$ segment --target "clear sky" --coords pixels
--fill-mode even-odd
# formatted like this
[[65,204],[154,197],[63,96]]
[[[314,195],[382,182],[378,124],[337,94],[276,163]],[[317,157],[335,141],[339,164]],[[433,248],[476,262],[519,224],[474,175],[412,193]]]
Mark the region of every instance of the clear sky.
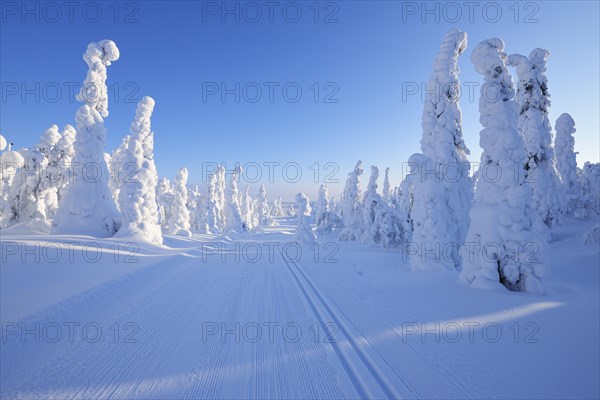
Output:
[[[357,159],[363,160],[367,180],[370,165],[391,168],[392,185],[399,185],[403,162],[420,149],[422,103],[420,86],[428,80],[433,60],[445,33],[454,26],[468,33],[469,47],[461,59],[463,127],[472,162],[479,159],[478,85],[482,82],[468,58],[479,41],[495,36],[504,39],[507,52],[527,55],[535,47],[550,49],[547,73],[552,103],[550,117],[552,124],[561,113],[569,112],[576,121],[576,149],[580,166],[585,161],[600,161],[599,124],[599,6],[597,1],[455,2],[348,1],[208,2],[179,1],[103,2],[0,1],[0,68],[1,92],[0,131],[19,148],[34,145],[42,132],[52,124],[74,124],[74,115],[80,104],[72,98],[88,70],[81,56],[89,42],[112,38],[121,51],[121,58],[108,68],[110,115],[105,122],[108,130],[107,151],[112,151],[127,133],[138,99],[147,94],[157,101],[152,125],[155,132],[155,155],[160,176],[172,177],[180,166],[189,167],[191,183],[202,183],[204,173],[219,161],[231,170],[238,161],[249,173],[244,182],[254,182],[258,171],[265,183],[272,171],[271,194],[290,196],[303,190],[313,197],[319,184],[329,176],[341,183],[328,185],[337,194]],[[303,177],[295,183],[298,165]]]

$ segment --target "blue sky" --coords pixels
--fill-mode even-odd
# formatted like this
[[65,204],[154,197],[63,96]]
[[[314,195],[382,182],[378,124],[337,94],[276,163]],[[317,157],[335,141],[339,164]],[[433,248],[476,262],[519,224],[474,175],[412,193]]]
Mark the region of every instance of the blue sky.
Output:
[[[161,176],[172,177],[181,165],[190,169],[190,183],[199,183],[215,162],[224,162],[229,170],[238,162],[248,167],[248,182],[253,182],[259,166],[264,183],[272,171],[271,194],[282,195],[305,191],[312,196],[328,174],[341,183],[328,185],[337,193],[356,160],[362,159],[367,174],[370,166],[390,167],[393,186],[400,183],[403,162],[420,149],[422,100],[420,94],[410,94],[405,90],[425,83],[445,32],[454,26],[469,33],[469,47],[460,62],[462,83],[476,88],[474,98],[462,93],[463,126],[472,161],[479,160],[478,88],[481,81],[468,59],[476,43],[491,36],[504,39],[508,52],[528,55],[535,46],[549,49],[548,75],[552,104],[550,115],[552,124],[561,113],[569,112],[577,122],[576,145],[579,163],[599,160],[599,36],[599,7],[597,1],[490,2],[470,2],[427,2],[424,10],[422,2],[362,1],[315,2],[305,1],[272,3],[272,10],[266,2],[195,2],[189,1],[83,2],[69,11],[70,2],[0,2],[0,78],[2,85],[0,132],[21,147],[32,146],[50,124],[73,124],[78,102],[69,97],[74,85],[80,85],[88,69],[81,56],[89,42],[112,38],[121,50],[121,58],[109,67],[110,116],[105,120],[108,131],[107,152],[116,147],[127,132],[138,99],[147,94],[157,100],[153,122],[157,165]],[[221,99],[222,84],[233,92],[238,84],[239,103],[231,92]],[[300,167],[303,177],[295,183],[296,167]],[[223,3],[233,12],[223,14]]]

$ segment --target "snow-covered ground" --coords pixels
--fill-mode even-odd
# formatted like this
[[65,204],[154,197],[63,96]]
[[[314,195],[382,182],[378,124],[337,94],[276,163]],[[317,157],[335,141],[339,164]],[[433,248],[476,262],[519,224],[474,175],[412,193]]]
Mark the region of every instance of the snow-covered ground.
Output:
[[0,356],[0,397],[5,398],[321,398],[600,398],[599,249],[583,244],[583,235],[599,220],[567,221],[553,231],[554,240],[550,245],[550,273],[545,280],[546,295],[473,289],[459,284],[457,272],[411,271],[409,260],[400,249],[383,249],[321,236],[317,245],[299,247],[294,244],[295,220],[280,219],[277,227],[264,228],[262,233],[227,236],[195,235],[191,238],[165,235],[163,247],[127,245],[127,240],[35,233],[23,224],[2,231],[0,274],[0,318],[3,326]]

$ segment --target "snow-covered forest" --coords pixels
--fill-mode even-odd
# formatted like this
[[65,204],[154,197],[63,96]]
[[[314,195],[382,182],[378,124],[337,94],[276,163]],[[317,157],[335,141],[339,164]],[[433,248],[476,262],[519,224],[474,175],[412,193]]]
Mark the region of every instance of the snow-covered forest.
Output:
[[[447,269],[460,272],[460,281],[479,286],[498,281],[510,290],[543,293],[548,244],[553,240],[552,230],[566,217],[585,219],[600,216],[600,163],[577,161],[575,147],[575,120],[566,112],[552,125],[548,117],[551,87],[545,74],[550,51],[536,47],[529,55],[507,54],[503,40],[494,38],[475,45],[470,60],[483,81],[479,102],[481,129],[479,144],[484,151],[475,169],[468,161],[469,145],[463,141],[458,60],[468,48],[467,34],[454,28],[444,36],[427,85],[428,95],[423,107],[421,149],[407,160],[411,170],[400,183],[389,181],[389,169],[400,166],[386,166],[383,188],[379,191],[380,169],[372,165],[366,187],[361,187],[362,161],[350,172],[340,199],[329,196],[326,184],[320,186],[317,199],[311,202],[304,193],[293,194],[295,211],[283,209],[281,198],[270,198],[264,184],[253,198],[249,185],[242,191],[238,186],[240,171],[227,172],[223,165],[212,175],[205,193],[186,184],[190,173],[184,166],[172,180],[160,178],[154,162],[154,134],[151,123],[155,100],[148,96],[142,98],[121,146],[109,152],[105,145],[107,132],[103,120],[109,116],[107,85],[108,67],[120,58],[118,46],[109,39],[91,43],[82,57],[89,67],[78,99],[82,104],[75,114],[75,127],[51,125],[32,146],[15,149],[10,137],[2,139],[0,205],[0,230],[23,224],[50,234],[83,234],[101,238],[113,236],[161,245],[164,233],[190,237],[195,233],[261,232],[261,228],[277,225],[277,218],[295,214],[298,218],[297,241],[314,243],[320,235],[336,233],[340,241],[355,241],[367,245],[403,248],[410,256],[413,269]],[[534,250],[536,262],[523,262],[523,254]],[[435,247],[436,257],[425,256]]]
[[[597,398],[600,394],[598,299],[600,243],[600,164],[578,158],[578,136],[599,133],[578,131],[573,110],[557,110],[558,120],[550,120],[552,84],[546,74],[552,67],[552,49],[533,48],[529,54],[512,54],[510,44],[497,37],[470,44],[467,33],[453,28],[443,37],[430,72],[425,72],[427,95],[422,107],[420,145],[409,158],[387,166],[361,157],[348,172],[340,195],[320,182],[315,188],[316,199],[296,190],[280,198],[268,184],[245,184],[242,170],[219,165],[202,186],[193,184],[201,174],[182,159],[175,177],[162,175],[155,158],[155,138],[168,132],[153,131],[153,113],[161,107],[161,99],[143,92],[128,127],[108,131],[110,71],[123,61],[117,43],[107,39],[89,43],[83,54],[82,84],[73,121],[61,127],[51,120],[37,143],[22,143],[17,132],[2,132],[0,139],[0,274],[2,341],[0,356],[0,398],[505,398]],[[478,144],[464,140],[460,59],[480,75]],[[121,139],[118,148],[107,149],[108,136]],[[401,181],[394,181],[393,172],[409,166]],[[480,147],[480,160],[470,159],[471,151]]]

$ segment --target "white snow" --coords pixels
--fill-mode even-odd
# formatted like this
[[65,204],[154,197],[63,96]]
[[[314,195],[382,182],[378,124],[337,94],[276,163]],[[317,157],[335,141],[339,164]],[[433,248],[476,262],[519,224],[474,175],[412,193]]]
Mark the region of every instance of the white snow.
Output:
[[[111,40],[90,43],[83,57],[89,69],[77,99],[84,103],[76,113],[76,127],[51,125],[35,145],[12,151],[13,143],[0,138],[0,399],[74,398],[107,399],[220,398],[319,399],[600,398],[600,163],[587,162],[577,169],[573,118],[563,113],[557,121],[554,144],[548,114],[547,50],[536,48],[527,56],[506,54],[502,39],[486,39],[473,48],[471,61],[484,80],[479,101],[481,162],[473,177],[469,176],[468,148],[463,135],[458,61],[467,48],[467,33],[452,28],[445,36],[432,68],[422,115],[421,151],[408,159],[409,172],[401,182],[391,182],[393,166],[386,168],[380,192],[378,167],[372,164],[367,185],[361,185],[362,160],[348,175],[341,197],[331,196],[326,184],[319,185],[316,201],[299,192],[291,202],[269,197],[271,187],[246,185],[241,191],[242,169],[226,170],[223,163],[199,185],[193,169],[179,168],[173,181],[159,177],[154,157],[153,98],[141,98],[128,134],[110,155],[105,148],[108,107],[107,67],[121,55]],[[507,66],[515,66],[519,80],[516,90]]]
[[[1,398],[380,398],[599,398],[599,291],[598,248],[586,248],[580,237],[597,221],[569,221],[555,229],[559,239],[549,251],[553,274],[546,279],[547,292],[543,297],[506,291],[481,291],[455,284],[457,272],[411,271],[408,257],[399,249],[384,251],[350,242],[338,242],[334,234],[322,238],[319,256],[305,246],[299,259],[295,252],[293,220],[280,219],[278,227],[266,227],[264,234],[246,233],[225,239],[217,235],[195,235],[191,238],[166,235],[163,248],[141,244],[138,249],[129,247],[124,239],[96,239],[84,236],[35,234],[26,229],[10,229],[2,234],[2,262],[0,266],[0,311],[3,339],[0,355]],[[58,247],[65,249],[60,262],[50,262]],[[43,252],[25,253],[36,245],[50,249],[45,257]],[[102,254],[94,264],[84,259],[84,247],[89,258]],[[73,262],[69,262],[67,249],[72,248]],[[102,336],[96,341],[96,328],[102,329]],[[236,251],[236,246],[248,246],[246,251]],[[54,341],[57,325],[62,335]],[[275,243],[280,245],[271,252],[267,249]],[[336,242],[334,250],[324,246]],[[260,253],[262,262],[253,262]]]

